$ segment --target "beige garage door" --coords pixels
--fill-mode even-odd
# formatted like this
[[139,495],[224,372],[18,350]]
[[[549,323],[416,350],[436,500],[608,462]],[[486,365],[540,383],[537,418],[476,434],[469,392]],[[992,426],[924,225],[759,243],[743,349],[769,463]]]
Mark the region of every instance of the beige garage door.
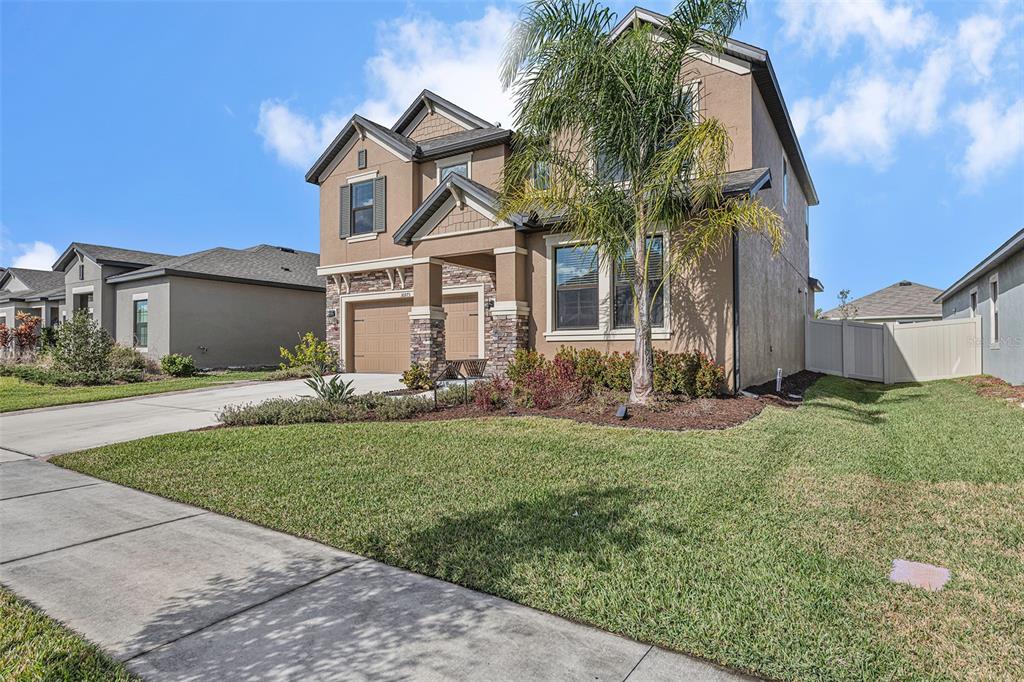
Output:
[[358,372],[397,373],[408,369],[410,364],[409,300],[369,302],[353,305],[353,371]]
[[445,328],[446,359],[453,360],[475,358],[481,357],[479,349],[479,311],[478,296],[474,294],[444,296],[443,306],[446,313]]

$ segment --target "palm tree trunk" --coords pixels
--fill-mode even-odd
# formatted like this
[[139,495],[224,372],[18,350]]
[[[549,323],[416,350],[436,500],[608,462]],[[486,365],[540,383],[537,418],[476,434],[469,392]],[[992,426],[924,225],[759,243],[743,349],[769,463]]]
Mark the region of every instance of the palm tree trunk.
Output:
[[633,369],[629,402],[633,404],[647,404],[653,393],[653,356],[650,313],[650,294],[647,279],[647,240],[646,231],[638,231],[633,247],[634,259],[633,288],[635,305],[634,310],[634,326],[635,332]]

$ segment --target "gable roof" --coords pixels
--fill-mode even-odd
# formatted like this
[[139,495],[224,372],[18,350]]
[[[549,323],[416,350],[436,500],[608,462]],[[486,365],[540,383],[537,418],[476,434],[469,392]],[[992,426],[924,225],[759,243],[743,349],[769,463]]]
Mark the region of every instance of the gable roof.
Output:
[[[749,64],[754,82],[758,87],[791,165],[810,205],[818,205],[819,200],[805,159],[767,51],[757,47],[728,37],[726,41],[725,55]],[[614,39],[636,22],[645,22],[659,27],[669,20],[668,16],[635,6],[610,32],[610,37]]]
[[51,270],[41,270],[22,268],[8,268],[0,274],[0,290],[6,289],[5,285],[12,276],[25,285],[27,291],[42,291],[64,286],[65,273]]
[[465,109],[440,96],[428,89],[424,89],[392,126],[391,130],[400,134],[407,132],[407,128],[425,107],[442,109],[447,115],[458,120],[471,129],[478,128],[496,128],[497,126],[479,117]]
[[63,270],[69,261],[78,251],[98,263],[105,264],[140,266],[146,266],[173,257],[169,255],[100,245],[89,244],[78,242],[72,242],[53,265],[53,270]]
[[[356,134],[364,133],[406,160],[428,160],[504,142],[511,136],[511,130],[501,128],[490,123],[428,90],[424,90],[393,126],[389,128],[357,114],[353,115],[342,129],[306,173],[305,180],[313,184],[319,184],[319,177],[330,165],[336,156]],[[427,103],[434,107],[440,107],[449,115],[465,123],[469,128],[463,131],[435,138],[418,143],[403,134],[404,127],[413,120]]]
[[955,283],[935,297],[935,302],[940,303],[973,281],[981,275],[1000,264],[1014,254],[1024,250],[1024,228],[1022,228],[983,260],[959,279]]
[[499,208],[498,193],[487,187],[453,172],[447,176],[430,194],[396,232],[394,238],[394,243],[408,246],[417,232],[452,195],[457,192],[463,192],[477,200],[493,213],[497,213]]
[[108,283],[118,283],[164,276],[179,276],[320,291],[325,291],[325,282],[315,273],[319,262],[319,254],[270,245],[262,244],[245,249],[235,249],[219,247],[177,257],[169,257],[148,267],[106,278]]
[[[941,292],[935,288],[904,280],[850,302],[857,310],[855,319],[890,317],[942,317],[941,305],[934,302],[935,296]],[[822,316],[826,318],[837,318],[841,316],[838,307],[825,312]]]

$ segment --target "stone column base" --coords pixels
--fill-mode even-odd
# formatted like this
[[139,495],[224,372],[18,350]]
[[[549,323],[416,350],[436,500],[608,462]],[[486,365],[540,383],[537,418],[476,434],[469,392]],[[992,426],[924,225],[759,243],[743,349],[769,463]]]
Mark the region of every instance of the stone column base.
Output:
[[497,376],[505,373],[509,364],[512,360],[517,349],[528,347],[529,317],[525,314],[495,314],[492,308],[491,337],[487,354],[488,360],[486,373],[490,376]]
[[418,364],[424,367],[433,375],[444,368],[446,359],[445,340],[445,323],[443,309],[429,308],[423,311],[414,307],[410,314],[410,359],[413,364]]

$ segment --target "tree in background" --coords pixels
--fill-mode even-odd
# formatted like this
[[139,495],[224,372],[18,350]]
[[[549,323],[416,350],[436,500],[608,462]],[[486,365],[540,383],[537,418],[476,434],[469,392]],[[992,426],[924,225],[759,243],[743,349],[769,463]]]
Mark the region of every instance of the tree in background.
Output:
[[[699,115],[692,86],[696,49],[721,55],[728,37],[747,13],[743,0],[689,0],[679,3],[663,26],[635,25],[612,41],[608,38],[616,16],[598,3],[567,0],[536,0],[525,7],[506,49],[502,76],[503,86],[514,91],[516,136],[502,186],[502,215],[558,216],[560,227],[582,243],[596,246],[597,258],[607,258],[627,280],[632,300],[635,337],[630,402],[646,404],[653,391],[652,311],[668,272],[679,271],[724,248],[738,230],[766,234],[777,252],[782,240],[782,218],[754,198],[726,199],[721,192],[732,142],[720,121]],[[667,235],[668,246],[653,238],[656,232]]]
[[837,296],[840,303],[837,309],[840,319],[851,319],[856,317],[858,313],[858,307],[848,300],[851,293],[851,289],[841,289]]

